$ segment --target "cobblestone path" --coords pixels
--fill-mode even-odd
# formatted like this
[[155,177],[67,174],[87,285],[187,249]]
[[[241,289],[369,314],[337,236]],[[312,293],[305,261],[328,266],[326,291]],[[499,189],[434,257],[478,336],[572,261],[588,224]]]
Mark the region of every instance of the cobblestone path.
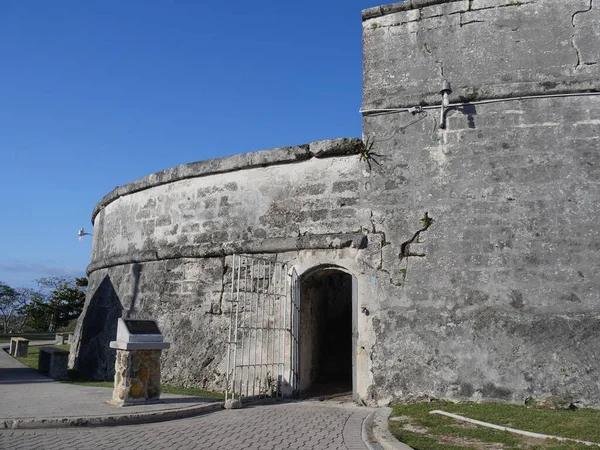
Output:
[[370,410],[347,405],[342,406],[316,402],[300,402],[250,406],[237,410],[225,410],[189,419],[149,424],[112,427],[21,430],[0,430],[0,450],[121,450],[187,449],[268,450],[290,449],[325,450],[367,450],[361,438],[361,425]]

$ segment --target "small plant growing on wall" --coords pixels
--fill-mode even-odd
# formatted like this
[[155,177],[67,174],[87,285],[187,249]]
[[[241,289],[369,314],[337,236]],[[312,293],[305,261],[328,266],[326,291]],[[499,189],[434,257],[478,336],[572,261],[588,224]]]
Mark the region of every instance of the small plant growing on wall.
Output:
[[382,156],[373,151],[374,141],[369,137],[361,144],[358,150],[360,161],[365,161],[368,165],[370,170],[372,169],[371,162],[373,162],[380,166],[380,163],[373,157],[378,157]]

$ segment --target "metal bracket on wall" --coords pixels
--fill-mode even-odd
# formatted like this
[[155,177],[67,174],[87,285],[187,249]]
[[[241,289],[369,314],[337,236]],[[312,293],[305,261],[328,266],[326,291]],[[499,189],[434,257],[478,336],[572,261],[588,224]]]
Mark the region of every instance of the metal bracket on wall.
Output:
[[440,129],[446,129],[446,109],[449,105],[449,96],[452,92],[451,85],[448,80],[444,80],[440,93],[442,96],[441,110],[440,123]]

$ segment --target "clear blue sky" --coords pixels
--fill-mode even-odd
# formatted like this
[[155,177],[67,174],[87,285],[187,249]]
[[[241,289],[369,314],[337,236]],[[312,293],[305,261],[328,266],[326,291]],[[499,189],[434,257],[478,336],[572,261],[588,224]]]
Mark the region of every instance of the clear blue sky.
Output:
[[223,2],[142,0],[48,1],[2,0],[0,6],[0,280],[14,287],[33,286],[38,277],[53,275],[83,275],[90,258],[91,238],[78,243],[77,231],[80,226],[91,232],[90,216],[95,203],[116,186],[163,169],[188,162],[335,137],[360,136],[361,66],[361,10],[382,3],[376,0],[232,1]]

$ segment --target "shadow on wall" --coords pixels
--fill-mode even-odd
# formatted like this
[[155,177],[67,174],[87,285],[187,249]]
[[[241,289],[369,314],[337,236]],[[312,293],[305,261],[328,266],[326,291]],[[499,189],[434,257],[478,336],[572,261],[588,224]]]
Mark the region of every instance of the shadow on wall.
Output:
[[117,324],[117,319],[122,317],[123,307],[110,278],[107,274],[95,291],[86,310],[82,325],[81,338],[78,351],[74,363],[74,369],[85,376],[99,380],[112,379],[114,375],[114,368],[116,351],[109,347],[110,340],[116,340]]
[[141,266],[138,262],[131,265],[131,272],[134,283],[133,290],[131,298],[130,305],[126,313],[125,318],[131,318],[132,314],[135,310],[136,301],[139,291],[139,287],[141,271]]
[[477,111],[475,105],[466,103],[461,107],[463,108],[458,108],[458,109],[462,114],[467,116],[468,124],[468,128],[473,129],[477,128],[476,127],[475,120],[475,116],[477,115]]

